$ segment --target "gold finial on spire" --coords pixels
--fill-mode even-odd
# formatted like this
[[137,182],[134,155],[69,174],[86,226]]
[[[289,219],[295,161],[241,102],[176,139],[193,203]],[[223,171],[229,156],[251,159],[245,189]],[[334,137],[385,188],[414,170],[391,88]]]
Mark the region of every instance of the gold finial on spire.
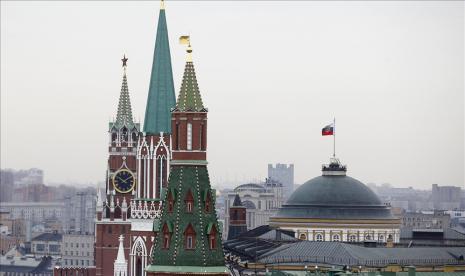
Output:
[[190,42],[190,36],[182,36],[179,38],[180,44],[184,45],[188,45],[187,49],[186,50],[187,54],[186,59],[187,62],[192,62],[192,50],[193,52]]
[[163,10],[165,9],[164,0],[161,0],[160,5],[160,9]]

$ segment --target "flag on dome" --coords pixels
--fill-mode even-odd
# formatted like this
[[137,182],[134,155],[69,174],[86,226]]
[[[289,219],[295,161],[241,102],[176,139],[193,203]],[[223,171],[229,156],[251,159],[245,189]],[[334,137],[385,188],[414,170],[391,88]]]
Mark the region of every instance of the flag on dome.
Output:
[[326,126],[322,129],[322,136],[325,136],[334,135],[334,123],[332,123]]

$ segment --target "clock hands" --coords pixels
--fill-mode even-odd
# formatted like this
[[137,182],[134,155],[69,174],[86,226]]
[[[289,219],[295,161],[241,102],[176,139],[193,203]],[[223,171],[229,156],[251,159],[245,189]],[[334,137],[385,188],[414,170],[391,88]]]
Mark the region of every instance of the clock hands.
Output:
[[128,179],[123,180],[121,177],[117,176],[118,179],[125,183],[126,183],[126,180]]

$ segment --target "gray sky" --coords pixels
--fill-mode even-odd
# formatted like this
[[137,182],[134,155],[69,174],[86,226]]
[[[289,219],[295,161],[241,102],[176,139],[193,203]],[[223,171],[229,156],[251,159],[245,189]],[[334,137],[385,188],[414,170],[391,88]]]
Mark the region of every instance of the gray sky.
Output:
[[[348,174],[366,183],[370,182],[427,188],[433,183],[464,186],[464,2],[400,1],[376,2],[283,2],[167,1],[166,6],[176,92],[179,90],[184,64],[184,47],[178,44],[179,35],[190,34],[194,52],[194,62],[204,102],[209,109],[209,169],[213,184],[264,178],[268,162],[296,163],[296,183],[301,183],[320,174],[321,164],[327,162],[332,152],[332,137],[321,137],[321,128],[337,117],[337,154],[348,167]],[[115,116],[122,75],[120,59],[125,52],[129,58],[128,81],[135,118],[144,117],[159,7],[159,1],[95,2],[83,1],[39,2],[1,1],[1,166],[16,168],[38,167],[45,170],[46,182],[104,180],[107,157],[107,130],[109,118]]]

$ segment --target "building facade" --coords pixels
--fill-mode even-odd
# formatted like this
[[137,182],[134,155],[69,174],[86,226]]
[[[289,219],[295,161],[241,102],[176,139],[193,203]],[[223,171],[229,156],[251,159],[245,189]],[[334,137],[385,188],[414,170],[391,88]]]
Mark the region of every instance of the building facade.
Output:
[[76,233],[70,233],[68,234],[63,234],[62,247],[61,245],[62,263],[63,265],[68,266],[87,267],[94,266],[94,240],[95,238],[93,234],[89,234],[85,235]]
[[450,215],[442,211],[425,211],[421,212],[406,212],[402,214],[402,227],[405,228],[428,229],[442,229],[449,228],[451,224],[451,219]]
[[462,192],[460,187],[452,186],[440,186],[437,184],[432,184],[432,201],[435,209],[444,210],[453,210],[460,209],[461,201],[461,196]]
[[54,232],[55,233],[44,233],[32,239],[31,244],[31,253],[37,257],[44,256],[57,256],[57,257],[61,256],[61,250],[63,237],[62,234]]

